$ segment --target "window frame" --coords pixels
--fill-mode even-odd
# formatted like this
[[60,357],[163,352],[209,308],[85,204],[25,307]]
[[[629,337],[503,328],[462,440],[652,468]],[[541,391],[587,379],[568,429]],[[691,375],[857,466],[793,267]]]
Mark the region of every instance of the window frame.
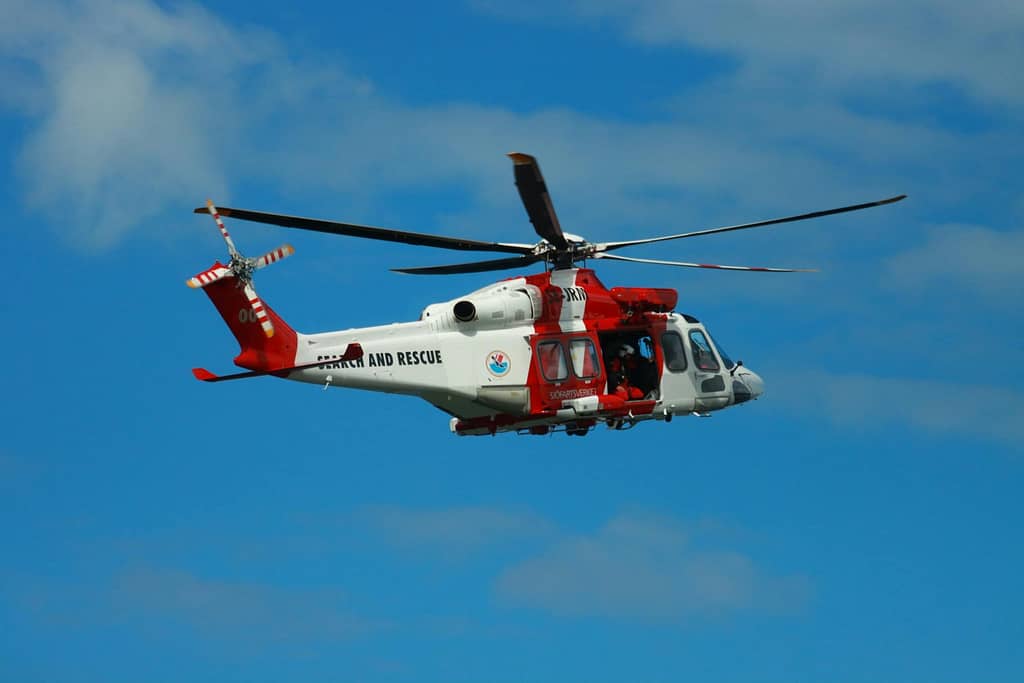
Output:
[[[569,379],[571,360],[567,356],[565,347],[561,340],[557,339],[550,339],[537,342],[535,349],[539,369],[542,377],[546,382],[553,383],[559,383],[564,382]],[[541,347],[554,346],[558,347],[561,358],[561,366],[564,370],[564,376],[555,378],[549,377],[546,371],[545,363]]]
[[[593,380],[601,377],[601,368],[603,364],[594,342],[589,336],[582,336],[568,339],[568,353],[569,363],[576,378],[583,380]],[[591,363],[594,369],[594,373],[590,375],[584,375],[577,370],[575,358],[573,354],[573,346],[580,343],[588,345]],[[586,361],[585,355],[582,360]]]
[[[704,331],[697,328],[693,328],[688,331],[688,336],[691,346],[695,368],[698,372],[717,373],[721,372],[722,363],[717,356],[713,346],[707,335]],[[704,346],[708,349],[707,353],[714,364],[714,368],[707,368],[701,366],[700,357],[704,352]],[[701,345],[693,339],[695,334],[701,336],[704,341],[703,345]]]
[[[678,331],[672,330],[661,333],[660,339],[665,368],[669,371],[675,373],[685,372],[689,366],[687,349],[682,337]],[[671,335],[675,337],[679,343],[680,356],[682,360],[682,368],[675,368],[670,364],[672,360],[668,351],[668,347],[665,343],[665,339]]]

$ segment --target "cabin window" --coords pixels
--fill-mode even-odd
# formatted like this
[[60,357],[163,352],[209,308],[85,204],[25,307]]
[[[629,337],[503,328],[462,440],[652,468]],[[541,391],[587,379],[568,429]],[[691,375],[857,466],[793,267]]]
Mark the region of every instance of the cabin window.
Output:
[[668,370],[675,372],[685,371],[687,368],[687,359],[682,339],[678,333],[674,332],[666,332],[661,338],[665,360],[665,364]]
[[568,376],[568,368],[563,347],[559,341],[546,341],[538,344],[536,348],[542,374],[547,381],[556,382],[565,380]]
[[700,371],[715,372],[720,370],[719,364],[705,335],[699,330],[691,330],[689,336],[691,343],[695,365]]
[[598,376],[600,365],[596,349],[590,338],[582,338],[580,339],[571,339],[569,348],[574,372],[576,376],[582,379],[590,379]]

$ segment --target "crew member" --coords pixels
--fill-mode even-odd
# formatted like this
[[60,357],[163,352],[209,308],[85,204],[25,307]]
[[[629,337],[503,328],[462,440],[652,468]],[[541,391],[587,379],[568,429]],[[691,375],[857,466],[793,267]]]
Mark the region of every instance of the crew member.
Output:
[[609,363],[609,384],[614,394],[625,400],[638,400],[644,397],[644,392],[632,384],[631,377],[635,374],[637,363],[635,350],[630,344],[623,344]]

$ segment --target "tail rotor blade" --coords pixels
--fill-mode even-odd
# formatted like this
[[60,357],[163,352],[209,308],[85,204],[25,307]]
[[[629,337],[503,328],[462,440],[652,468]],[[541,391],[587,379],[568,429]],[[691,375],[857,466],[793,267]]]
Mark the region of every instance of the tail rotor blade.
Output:
[[295,254],[295,250],[290,244],[286,244],[257,258],[255,264],[255,269],[260,269],[270,264],[281,260]]
[[216,208],[211,199],[208,199],[206,203],[207,210],[214,219],[219,229],[232,257],[236,257],[239,253],[234,244]]
[[274,334],[274,329],[262,301],[256,293],[251,284],[247,283],[244,288],[244,292],[254,313],[264,332],[267,338],[271,338]]
[[208,269],[185,281],[187,285],[193,288],[201,288],[211,284],[231,274],[231,270],[228,267],[218,264]]

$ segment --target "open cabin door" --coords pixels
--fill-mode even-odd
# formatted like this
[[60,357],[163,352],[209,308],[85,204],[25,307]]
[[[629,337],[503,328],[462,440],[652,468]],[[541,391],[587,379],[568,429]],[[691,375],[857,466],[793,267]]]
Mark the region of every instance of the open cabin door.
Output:
[[655,400],[660,396],[659,381],[661,362],[661,354],[651,330],[644,328],[631,331],[620,331],[602,334],[600,338],[604,366],[607,376],[606,393],[619,396],[627,401],[644,401]]

